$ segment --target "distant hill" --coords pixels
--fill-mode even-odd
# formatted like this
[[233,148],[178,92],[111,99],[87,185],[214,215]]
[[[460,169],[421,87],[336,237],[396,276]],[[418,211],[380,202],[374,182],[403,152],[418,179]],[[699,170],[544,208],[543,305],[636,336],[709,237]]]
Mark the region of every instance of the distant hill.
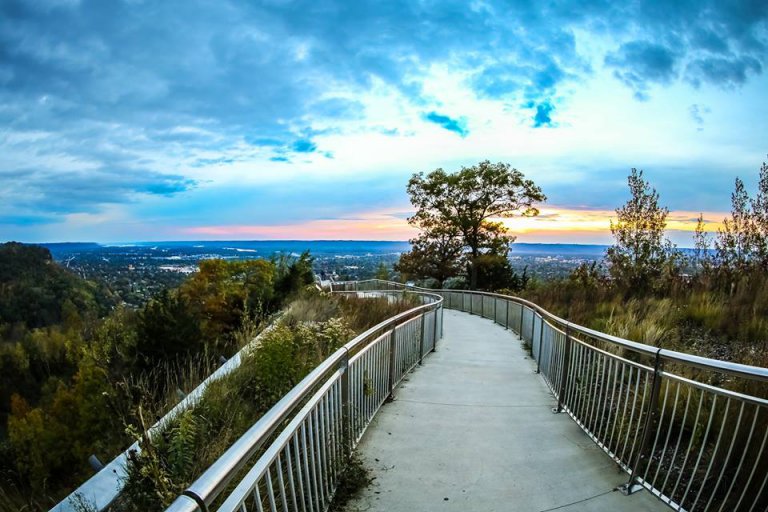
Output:
[[600,259],[604,257],[606,249],[610,246],[604,245],[576,244],[525,243],[514,243],[511,247],[511,254],[521,256],[525,255],[534,256],[540,255],[545,256],[576,257],[595,259]]
[[106,305],[106,293],[93,283],[84,280],[73,274],[54,262],[50,251],[44,247],[13,242],[0,244],[0,326],[4,324],[23,324],[28,328],[44,327],[60,323],[66,311],[76,312],[80,315],[91,313],[98,314]]

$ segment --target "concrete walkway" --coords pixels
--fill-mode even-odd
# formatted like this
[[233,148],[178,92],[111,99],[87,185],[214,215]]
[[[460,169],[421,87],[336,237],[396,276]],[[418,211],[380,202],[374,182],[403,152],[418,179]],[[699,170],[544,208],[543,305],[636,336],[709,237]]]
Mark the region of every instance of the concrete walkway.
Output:
[[485,319],[464,313],[445,310],[445,337],[421,367],[411,374],[397,391],[395,401],[384,406],[365,435],[358,449],[376,480],[347,507],[347,512],[500,511],[540,512],[558,510],[566,512],[664,511],[669,509],[645,490],[628,497],[612,490],[629,478],[580,429],[567,415],[550,412],[555,402],[515,335]]

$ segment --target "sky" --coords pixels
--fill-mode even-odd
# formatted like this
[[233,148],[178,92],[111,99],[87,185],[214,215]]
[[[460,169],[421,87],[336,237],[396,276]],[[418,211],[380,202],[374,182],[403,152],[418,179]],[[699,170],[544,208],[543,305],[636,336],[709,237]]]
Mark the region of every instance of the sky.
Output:
[[486,160],[507,162],[539,184],[548,198],[536,219],[509,219],[507,224],[524,242],[610,243],[609,219],[628,196],[626,179],[632,167],[642,169],[669,211],[670,238],[687,246],[700,211],[713,231],[730,208],[730,193],[737,175],[753,190],[768,148],[768,3],[763,0],[694,0],[617,2],[609,0],[405,1],[177,0],[0,0],[0,240],[121,242],[142,240],[327,239],[405,240],[415,235],[405,219],[413,213],[405,188],[411,174],[442,168],[450,172]]

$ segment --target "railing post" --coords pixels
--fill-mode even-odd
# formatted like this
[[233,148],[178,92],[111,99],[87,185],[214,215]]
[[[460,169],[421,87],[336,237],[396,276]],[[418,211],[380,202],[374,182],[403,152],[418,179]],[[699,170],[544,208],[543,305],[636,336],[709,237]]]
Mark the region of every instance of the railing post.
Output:
[[662,349],[658,349],[655,357],[650,401],[649,402],[644,424],[640,447],[634,461],[630,469],[631,471],[630,477],[627,483],[618,488],[624,495],[629,495],[643,488],[642,484],[637,482],[637,474],[642,460],[652,456],[648,452],[651,445],[652,429],[654,421],[659,411],[658,399],[661,385],[663,365],[661,360],[660,353]]
[[[437,347],[438,335],[438,324],[442,318],[442,314],[445,311],[442,305],[435,309],[435,317],[433,335],[434,340],[433,347],[433,351],[437,352],[436,351]],[[442,333],[442,324],[440,324],[440,330]],[[438,313],[439,312],[441,313],[439,316]],[[437,317],[440,316],[440,318]]]
[[523,327],[523,323],[524,311],[525,309],[523,304],[520,304],[520,317],[518,333],[522,341],[525,341],[523,335],[523,330],[522,332]]
[[569,324],[566,324],[565,331],[565,351],[563,361],[563,367],[561,370],[561,380],[558,393],[558,402],[556,408],[552,410],[554,413],[558,413],[562,412],[565,392],[567,383],[572,343],[569,331]]
[[504,325],[506,330],[510,329],[509,328],[509,307],[511,303],[509,300],[505,299],[504,301],[505,307],[505,321]]
[[426,316],[427,312],[426,311],[422,313],[421,320],[420,350],[419,355],[419,365],[423,365],[424,349],[426,334]]
[[394,397],[393,394],[395,383],[395,374],[396,352],[396,328],[393,328],[390,334],[390,348],[389,369],[388,384],[389,392],[387,397],[387,401],[391,401]]
[[351,407],[350,401],[351,389],[351,384],[349,376],[350,371],[349,364],[349,355],[347,351],[344,356],[339,365],[342,371],[340,379],[341,389],[342,415],[342,434],[345,458],[349,459],[351,457],[353,445]]
[[542,345],[543,337],[544,321],[543,316],[540,316],[540,331],[537,355],[536,359],[537,365],[536,373],[540,375],[541,365]]
[[531,351],[532,351],[534,332],[534,328],[536,315],[536,311],[533,309],[531,309],[532,318],[531,323]]

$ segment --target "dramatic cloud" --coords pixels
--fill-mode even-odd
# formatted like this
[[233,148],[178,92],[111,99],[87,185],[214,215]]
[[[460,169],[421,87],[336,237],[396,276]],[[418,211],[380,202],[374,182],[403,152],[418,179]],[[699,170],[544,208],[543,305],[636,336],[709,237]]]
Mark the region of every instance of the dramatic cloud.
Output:
[[749,74],[758,74],[762,72],[762,65],[758,60],[752,57],[744,57],[732,59],[717,57],[710,57],[693,61],[688,65],[687,72],[687,77],[690,82],[698,87],[703,82],[713,83],[725,87],[730,87],[742,85],[747,81]]
[[536,112],[533,119],[533,126],[537,128],[545,126],[553,126],[553,122],[551,116],[552,111],[554,110],[554,106],[548,102],[543,102],[543,103],[536,105]]
[[301,140],[297,140],[292,146],[293,151],[300,153],[311,153],[317,151],[317,145],[309,140],[303,139]]
[[677,74],[677,57],[671,49],[664,46],[644,41],[633,41],[622,45],[617,51],[607,55],[605,59],[606,65],[615,69],[615,76],[635,91],[635,97],[639,100],[648,100],[647,90],[650,83],[670,84]]
[[[524,0],[465,2],[286,0],[268,2],[183,0],[152,2],[119,0],[6,0],[0,3],[0,130],[1,223],[34,235],[36,226],[70,222],[73,215],[119,215],[108,205],[120,205],[120,216],[145,220],[138,205],[163,202],[181,215],[189,198],[233,183],[252,192],[267,183],[290,187],[308,177],[332,176],[345,192],[369,197],[375,193],[344,181],[365,174],[399,180],[420,168],[470,164],[481,158],[518,158],[552,171],[543,179],[561,180],[560,162],[579,155],[587,169],[607,158],[623,169],[648,156],[640,150],[604,156],[606,146],[618,153],[621,140],[642,140],[659,149],[661,164],[679,166],[678,153],[661,147],[671,139],[657,129],[658,144],[614,112],[633,111],[632,121],[672,129],[672,118],[684,120],[694,134],[706,111],[686,107],[707,104],[713,108],[706,135],[750,124],[751,118],[739,109],[714,108],[726,102],[721,94],[745,94],[741,102],[766,103],[755,84],[764,84],[768,52],[768,3],[759,1],[647,0],[626,4],[597,0],[544,3]],[[307,219],[326,210],[324,194],[313,194]],[[755,153],[752,138],[741,143]]]
[[466,119],[454,119],[444,115],[439,114],[435,112],[429,112],[423,116],[425,120],[438,125],[445,129],[456,133],[465,138],[469,133],[466,127]]

